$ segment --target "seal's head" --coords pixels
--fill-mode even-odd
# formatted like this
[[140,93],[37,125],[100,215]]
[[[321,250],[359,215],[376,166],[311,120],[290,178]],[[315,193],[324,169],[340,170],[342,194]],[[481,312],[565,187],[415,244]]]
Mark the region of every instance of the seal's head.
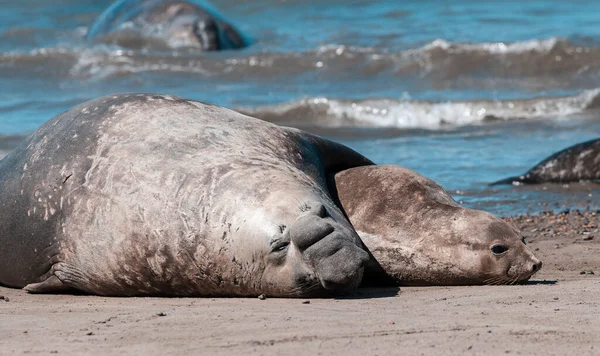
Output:
[[166,30],[162,37],[167,39],[170,46],[174,48],[181,47],[195,48],[204,51],[211,51],[244,48],[252,42],[219,14],[216,10],[206,3],[202,7],[186,1],[171,0],[158,4],[150,10],[153,16],[148,16],[148,22],[165,26]]
[[287,226],[279,225],[279,230],[269,242],[269,249],[264,259],[265,265],[262,281],[265,290],[273,290],[273,294],[278,295],[277,290],[285,291],[285,296],[305,296],[329,294],[343,294],[356,288],[361,282],[364,266],[369,259],[369,255],[363,248],[359,237],[350,226],[346,226],[334,207],[327,208],[320,202],[314,202],[301,205],[301,214]]
[[184,15],[173,18],[169,24],[165,35],[171,47],[185,47],[196,48],[203,51],[212,51],[220,49],[219,38],[219,32],[215,20],[208,16]]
[[[517,229],[500,219],[486,212],[458,207],[454,209],[454,213],[447,222],[448,226],[447,230],[442,232],[435,241],[442,244],[445,251],[455,251],[450,254],[443,254],[448,273],[447,280],[452,284],[513,284],[526,281],[541,268],[542,262],[534,256]],[[440,256],[437,252],[434,256]],[[427,249],[431,252],[435,251]]]
[[542,265],[525,244],[518,230],[502,220],[486,212],[465,208],[458,205],[446,191],[435,182],[408,169],[399,166],[387,165],[358,167],[346,170],[335,175],[335,186],[340,204],[363,241],[387,275],[401,285],[461,285],[484,284],[512,284],[528,280]]

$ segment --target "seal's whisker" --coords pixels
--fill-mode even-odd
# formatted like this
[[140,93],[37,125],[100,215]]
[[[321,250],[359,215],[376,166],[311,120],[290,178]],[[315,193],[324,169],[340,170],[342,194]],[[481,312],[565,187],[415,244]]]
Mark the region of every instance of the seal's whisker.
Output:
[[286,296],[293,297],[291,296],[297,297],[301,297],[305,295],[309,295],[313,292],[321,288],[321,286],[318,282],[303,281],[294,287],[287,293],[286,292]]
[[498,279],[493,278],[495,279],[491,279],[487,281],[486,280],[486,284],[491,285],[495,285],[495,284],[497,280]]
[[493,277],[487,280],[489,285],[501,285],[510,284],[508,283],[512,280],[504,276],[495,276],[497,277]]
[[502,279],[503,278],[499,276],[495,276],[483,281],[487,284],[490,285],[498,285],[499,283]]
[[499,277],[494,283],[494,285],[501,285],[505,284],[505,282],[504,278]]
[[522,280],[524,280],[518,276],[516,277],[515,277],[512,283],[513,285],[518,283]]

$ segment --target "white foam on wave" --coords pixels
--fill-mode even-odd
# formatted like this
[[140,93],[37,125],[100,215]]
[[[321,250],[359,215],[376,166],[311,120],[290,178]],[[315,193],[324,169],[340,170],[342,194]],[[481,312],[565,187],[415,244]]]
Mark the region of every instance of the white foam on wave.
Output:
[[190,73],[208,75],[198,61],[192,61],[180,60],[175,56],[150,56],[131,50],[103,48],[98,48],[86,49],[79,52],[79,56],[76,62],[70,69],[69,74],[75,77],[90,77],[100,79],[124,73],[131,74],[146,72],[157,72]]
[[438,103],[411,101],[368,100],[361,102],[346,103],[330,101],[329,114],[340,117],[346,117],[375,126],[384,126],[400,128],[424,128],[437,129],[447,125],[460,126],[480,123],[486,118],[493,118],[506,120],[566,116],[581,112],[587,108],[600,91],[596,89],[582,92],[578,95],[570,97],[546,98],[523,100],[464,102],[442,102]]
[[374,99],[351,101],[322,98],[306,99],[274,106],[241,110],[248,113],[272,121],[291,123],[302,120],[299,124],[305,125],[309,124],[325,127],[386,127],[402,129],[440,129],[459,126],[479,124],[490,118],[502,120],[532,119],[539,118],[556,118],[576,114],[586,110],[600,94],[600,89],[586,90],[575,96],[555,97],[545,97],[522,100],[445,102],[381,99]]
[[514,42],[510,43],[501,42],[467,43],[455,43],[441,39],[437,39],[414,51],[429,51],[433,49],[441,49],[452,52],[463,51],[463,52],[474,51],[484,51],[493,54],[517,53],[534,52],[546,53],[551,51],[561,41],[566,41],[558,38],[552,37],[552,38],[540,40],[538,39]]

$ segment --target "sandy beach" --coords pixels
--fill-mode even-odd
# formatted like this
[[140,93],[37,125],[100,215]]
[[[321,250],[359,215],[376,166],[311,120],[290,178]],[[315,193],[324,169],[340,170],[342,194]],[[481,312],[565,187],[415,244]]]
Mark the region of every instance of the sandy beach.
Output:
[[31,295],[20,290],[0,288],[0,354],[96,354],[100,355],[133,354],[181,354],[376,355],[400,354],[415,355],[441,354],[445,355],[472,354],[504,355],[508,354],[537,355],[595,355],[600,353],[600,237],[600,212],[572,212],[559,214],[522,215],[507,219],[521,228],[531,247],[544,263],[542,270],[526,285],[509,286],[437,287],[404,287],[397,289],[361,289],[352,297],[340,299],[174,299],[152,298],[107,298],[91,296],[53,295]]

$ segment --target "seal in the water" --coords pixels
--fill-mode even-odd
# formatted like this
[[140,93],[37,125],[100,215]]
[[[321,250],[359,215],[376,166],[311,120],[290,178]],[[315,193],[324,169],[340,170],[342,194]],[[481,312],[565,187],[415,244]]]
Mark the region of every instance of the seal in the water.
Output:
[[162,0],[121,0],[116,2],[103,12],[91,27],[87,34],[88,39],[104,38],[104,41],[112,42],[127,47],[138,47],[150,43],[152,38],[162,40],[167,46],[172,48],[183,47],[195,48],[205,51],[210,51],[245,48],[252,43],[251,39],[236,28],[206,1]]
[[145,94],[119,94],[86,102],[49,120],[0,162],[0,284],[13,287],[22,287],[31,292],[77,291],[108,296],[290,296],[327,295],[352,289],[359,284],[368,255],[355,231],[329,196],[326,177],[340,170],[373,163],[347,147],[294,129],[281,127],[222,108],[169,96]]
[[567,183],[583,181],[600,181],[600,139],[595,139],[571,146],[550,156],[539,163],[523,175],[507,178],[493,183],[490,185],[511,184],[517,184],[522,183],[527,184],[550,183]]
[[458,205],[444,189],[433,181],[410,170],[399,166],[386,165],[357,167],[340,172],[335,175],[335,185],[339,202],[364,243],[387,274],[399,285],[463,285],[486,284],[512,284],[527,280],[541,268],[542,263],[534,256],[521,237],[519,231],[500,219],[486,212],[464,208]]

